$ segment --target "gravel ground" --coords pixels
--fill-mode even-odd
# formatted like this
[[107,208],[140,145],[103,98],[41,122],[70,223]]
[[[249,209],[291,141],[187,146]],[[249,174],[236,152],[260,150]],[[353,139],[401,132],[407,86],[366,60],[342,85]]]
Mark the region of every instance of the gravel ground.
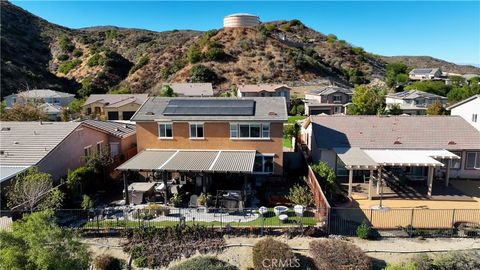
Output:
[[[422,240],[418,239],[394,238],[375,241],[362,240],[357,238],[345,238],[349,241],[358,246],[370,256],[375,259],[389,263],[396,263],[401,262],[421,252],[445,251],[469,249],[480,249],[480,242],[478,239],[468,238],[464,239],[458,238],[448,238],[428,239]],[[243,270],[252,267],[252,249],[249,245],[253,245],[262,238],[254,238],[237,237],[233,238],[226,238],[227,245],[247,245],[227,248],[222,252],[216,255],[218,258],[228,262],[238,267]],[[88,244],[90,249],[94,256],[107,253],[113,256],[127,260],[129,255],[124,253],[120,246],[124,239],[118,238],[89,238],[82,241]],[[293,248],[308,249],[309,243],[314,240],[321,240],[325,238],[318,238],[300,237],[289,239],[282,237],[276,237],[277,240],[287,243]],[[308,255],[308,250],[300,250],[295,251],[304,255]]]

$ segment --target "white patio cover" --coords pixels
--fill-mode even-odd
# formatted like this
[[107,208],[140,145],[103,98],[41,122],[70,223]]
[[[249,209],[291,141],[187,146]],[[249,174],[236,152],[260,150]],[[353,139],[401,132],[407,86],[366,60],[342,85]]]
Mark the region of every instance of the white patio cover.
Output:
[[339,158],[343,163],[347,169],[356,169],[361,170],[376,169],[379,165],[369,156],[361,149],[357,147],[353,147],[349,148],[333,148]]
[[353,147],[351,148],[336,148],[334,149],[338,156],[342,161],[347,169],[357,169],[357,170],[377,168],[379,166],[427,166],[440,167],[444,164],[436,159],[460,159],[460,157],[447,150],[441,149],[436,150],[396,149],[361,149],[357,147]]
[[376,149],[377,150],[364,150],[364,152],[374,160],[377,164],[385,166],[424,166],[442,167],[443,163],[433,158],[430,154],[436,154],[436,152],[430,152],[423,150],[402,150],[384,149],[380,150]]

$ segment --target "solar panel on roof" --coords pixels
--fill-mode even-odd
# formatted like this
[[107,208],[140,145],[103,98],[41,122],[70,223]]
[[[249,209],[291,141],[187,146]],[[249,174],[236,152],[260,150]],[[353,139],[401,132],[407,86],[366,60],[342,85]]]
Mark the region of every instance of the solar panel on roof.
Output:
[[230,100],[224,99],[220,100],[208,99],[171,99],[163,112],[164,115],[212,115],[245,116],[254,115],[255,104],[254,100]]

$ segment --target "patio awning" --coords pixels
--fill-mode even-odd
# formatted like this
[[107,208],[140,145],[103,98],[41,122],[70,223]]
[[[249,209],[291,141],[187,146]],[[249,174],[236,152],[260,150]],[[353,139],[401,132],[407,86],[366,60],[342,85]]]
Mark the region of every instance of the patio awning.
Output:
[[385,166],[427,166],[440,167],[444,165],[441,162],[428,155],[424,150],[404,150],[382,149],[369,150],[363,150],[366,154],[372,158],[377,164]]
[[158,170],[163,171],[198,172],[249,173],[253,172],[256,150],[174,150],[152,149],[148,149],[139,153],[128,161],[117,167],[117,170],[148,171]]
[[344,164],[347,169],[356,169],[361,170],[376,169],[379,165],[369,156],[361,149],[357,147],[350,148],[333,148],[339,158]]
[[460,159],[460,157],[447,150],[441,149],[428,150],[406,149],[363,149],[356,147],[350,148],[333,148],[339,158],[345,165],[346,169],[360,170],[367,169],[374,169],[380,166],[427,166],[440,167],[444,164],[436,159]]

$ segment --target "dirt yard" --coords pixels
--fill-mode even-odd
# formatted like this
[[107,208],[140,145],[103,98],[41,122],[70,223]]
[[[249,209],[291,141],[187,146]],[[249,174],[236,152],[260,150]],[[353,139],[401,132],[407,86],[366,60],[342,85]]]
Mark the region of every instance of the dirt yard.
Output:
[[[471,238],[466,239],[454,238],[432,239],[421,240],[417,239],[408,239],[394,238],[375,241],[362,240],[357,238],[347,238],[347,240],[358,246],[371,257],[377,260],[396,263],[401,262],[421,252],[428,252],[473,249],[480,249],[480,240]],[[252,267],[252,250],[251,245],[253,245],[262,238],[254,238],[236,237],[234,238],[226,238],[227,245],[238,245],[240,246],[226,248],[222,253],[215,254],[218,258],[237,266],[242,270]],[[94,257],[105,253],[128,261],[128,254],[124,253],[121,246],[123,238],[90,238],[83,241],[88,244],[93,256]],[[287,243],[299,253],[308,257],[308,247],[310,242],[314,240],[321,240],[326,238],[318,238],[300,237],[289,239],[282,237],[276,237],[277,240]],[[179,263],[174,261],[172,264]]]

